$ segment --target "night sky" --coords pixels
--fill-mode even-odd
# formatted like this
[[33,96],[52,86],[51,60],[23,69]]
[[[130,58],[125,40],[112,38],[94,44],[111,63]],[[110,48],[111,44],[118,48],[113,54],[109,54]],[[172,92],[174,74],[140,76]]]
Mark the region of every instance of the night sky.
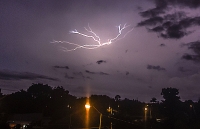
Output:
[[[4,94],[15,92],[21,89],[26,89],[34,83],[39,83],[48,84],[53,87],[57,86],[61,86],[70,91],[70,94],[80,97],[95,94],[107,95],[111,97],[119,95],[123,98],[135,99],[148,102],[152,97],[156,97],[158,100],[162,100],[161,92],[162,88],[172,87],[179,89],[181,100],[186,100],[191,99],[195,101],[200,98],[200,0],[58,0],[0,0],[0,87]],[[110,39],[114,38],[118,33],[118,26],[129,25],[122,33],[121,38],[128,30],[134,29],[124,37],[110,44],[99,47],[95,49],[89,49],[80,48],[73,51],[66,51],[62,48],[72,49],[75,46],[64,43],[51,43],[54,41],[64,41],[81,45],[98,44],[93,39],[69,32],[76,30],[87,35],[89,33],[83,28],[88,26],[100,37],[102,42],[106,42]]]

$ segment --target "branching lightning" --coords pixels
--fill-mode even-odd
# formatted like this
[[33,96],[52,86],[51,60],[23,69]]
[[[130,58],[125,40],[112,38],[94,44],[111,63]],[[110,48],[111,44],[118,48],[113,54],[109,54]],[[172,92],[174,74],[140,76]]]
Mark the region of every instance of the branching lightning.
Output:
[[[112,44],[113,43],[126,37],[126,35],[132,31],[134,29],[132,28],[127,31],[122,35],[122,33],[125,29],[129,27],[129,25],[124,24],[122,27],[121,24],[118,26],[117,25],[118,30],[118,34],[113,38],[112,39],[108,39],[107,42],[101,42],[101,38],[93,31],[89,25],[89,23],[87,29],[85,26],[84,28],[89,34],[85,34],[80,32],[75,29],[75,30],[70,31],[71,34],[77,34],[84,37],[93,39],[94,42],[96,42],[96,44],[89,44],[79,45],[79,44],[66,41],[58,41],[54,40],[54,41],[50,43],[64,43],[70,45],[74,46],[73,47],[72,49],[69,49],[65,47],[63,47],[61,48],[65,51],[74,51],[80,48],[87,49],[95,49],[103,46]],[[89,35],[90,33],[92,35]]]

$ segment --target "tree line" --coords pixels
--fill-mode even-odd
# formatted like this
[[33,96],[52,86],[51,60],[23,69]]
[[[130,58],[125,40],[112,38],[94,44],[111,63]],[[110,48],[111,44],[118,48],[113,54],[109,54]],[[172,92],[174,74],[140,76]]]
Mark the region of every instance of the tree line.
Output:
[[[148,103],[141,102],[135,99],[131,100],[127,98],[121,99],[121,95],[117,95],[113,98],[106,95],[92,95],[88,98],[84,97],[79,98],[70,94],[68,90],[64,89],[62,86],[52,87],[47,84],[40,83],[36,84],[33,83],[27,90],[21,90],[8,95],[0,94],[0,128],[5,127],[9,118],[13,114],[42,113],[44,117],[48,117],[52,119],[48,126],[44,128],[49,129],[56,129],[85,127],[86,114],[86,110],[84,106],[88,100],[91,106],[90,112],[88,117],[90,122],[89,123],[90,127],[98,126],[100,117],[99,119],[100,112],[102,115],[102,128],[106,128],[119,129],[128,129],[135,128],[142,129],[146,128],[147,129],[151,128],[158,129],[171,129],[175,128],[196,129],[200,128],[200,101],[194,102],[191,100],[181,101],[180,98],[178,89],[169,87],[167,88],[163,88],[161,92],[163,99],[161,102],[158,102],[156,98],[152,98]],[[35,124],[42,124],[38,122],[36,123],[32,123],[32,127]],[[31,129],[31,124],[29,128]]]

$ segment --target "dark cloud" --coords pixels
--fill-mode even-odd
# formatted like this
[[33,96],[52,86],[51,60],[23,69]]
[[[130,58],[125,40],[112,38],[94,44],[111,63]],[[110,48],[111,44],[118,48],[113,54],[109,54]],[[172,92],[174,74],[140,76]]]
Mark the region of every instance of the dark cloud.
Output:
[[143,9],[141,6],[137,6],[137,10],[140,11],[144,10]]
[[161,26],[157,26],[151,29],[147,28],[150,30],[148,31],[157,32],[161,32],[165,29]]
[[182,57],[183,59],[188,60],[196,61],[200,61],[200,41],[194,41],[196,42],[191,42],[184,45],[185,46],[187,46],[189,50],[190,49],[196,54],[184,54]]
[[[153,8],[140,13],[141,16],[148,19],[139,22],[137,26],[151,26],[151,28],[147,28],[149,32],[154,32],[158,33],[159,37],[161,37],[165,39],[170,38],[175,39],[179,39],[187,35],[192,33],[191,31],[187,31],[187,27],[188,28],[192,26],[200,26],[200,17],[188,17],[184,11],[178,11],[172,14],[167,14],[167,12],[170,12],[173,8],[170,7],[170,5],[174,5],[192,8],[200,7],[199,0],[191,0],[193,1],[185,0],[155,0],[155,2],[156,8]],[[159,14],[163,13],[162,14],[162,15]]]
[[172,24],[173,26],[173,22],[169,21],[165,21],[167,22],[163,22],[162,27],[165,29],[169,28]]
[[129,75],[130,74],[127,70],[126,73],[126,75]]
[[70,79],[74,79],[74,77],[70,76],[66,73],[65,76],[65,78]]
[[167,4],[168,0],[154,0],[157,8],[158,8],[162,9],[167,8]]
[[[84,80],[87,79],[92,79],[92,78],[88,76],[83,76],[85,75],[81,72],[74,72],[73,74],[76,76],[78,76],[84,79]],[[89,72],[88,70],[87,72]]]
[[94,72],[92,72],[88,70],[85,70],[86,73],[93,74],[97,74]]
[[186,70],[184,67],[180,67],[179,66],[178,71],[183,72],[188,72],[190,70]]
[[108,73],[100,72],[98,73],[101,75],[110,75]]
[[200,17],[189,17],[182,19],[179,23],[180,25],[186,28],[194,25],[200,25]]
[[166,69],[161,67],[158,65],[159,66],[147,65],[147,69],[149,69],[161,71],[161,70],[165,71]]
[[158,9],[159,6],[161,10],[163,10],[167,8],[168,6],[172,5],[176,5],[181,7],[185,7],[194,8],[200,7],[200,1],[198,0],[154,0],[155,2],[155,4]]
[[182,57],[182,59],[194,61],[198,61],[199,63],[200,59],[200,55],[196,55],[188,54],[184,54]]
[[58,65],[52,67],[57,68],[66,69],[70,69],[69,68],[68,66],[56,66]]
[[93,80],[91,77],[87,76],[84,78],[88,79]]
[[72,73],[76,76],[80,76],[84,78],[85,77],[82,72],[74,72]]
[[160,34],[161,37],[164,38],[173,38],[171,39],[175,38],[173,39],[178,39],[183,37],[188,34],[182,27],[182,26],[178,24],[175,24],[167,28],[165,32]]
[[138,23],[138,26],[151,26],[159,24],[163,22],[163,18],[161,17],[155,16],[157,17],[153,17],[146,20],[142,21]]
[[110,75],[108,73],[100,72],[92,72],[88,70],[85,70],[86,73],[93,74],[106,75]]
[[45,79],[53,81],[58,81],[58,80],[57,78],[53,78],[43,75],[33,73],[29,72],[17,72],[13,71],[3,70],[4,71],[0,71],[0,79],[3,80],[34,80],[41,79]]
[[[148,28],[148,29],[150,32],[154,32],[158,33],[159,36],[166,39],[166,38],[179,39],[187,35],[192,33],[192,31],[187,31],[186,29],[192,26],[199,25],[200,25],[200,17],[196,17],[192,18],[188,17],[183,19],[182,18],[179,22],[173,21],[174,20],[169,21],[165,19],[163,21],[155,20],[151,20],[154,18],[151,18],[147,20],[143,21],[139,23],[138,22],[138,26],[153,26],[152,28]],[[171,18],[172,19],[177,19],[175,18],[176,17],[172,18],[172,15]],[[157,24],[160,23],[159,25]],[[158,26],[155,26],[156,25]]]
[[184,7],[184,6],[187,7],[192,8],[196,8],[200,7],[200,1],[198,0],[169,0],[168,2],[171,4],[176,4],[180,5]]
[[190,60],[196,60],[193,56],[193,55],[188,54],[184,54],[182,57],[183,59]]
[[188,45],[188,49],[192,49],[197,55],[200,55],[200,41],[194,41],[196,42],[191,42],[186,45]]
[[96,63],[98,64],[105,63],[107,62],[104,60],[98,60]]
[[159,46],[163,47],[167,45],[164,44],[160,44]]
[[187,17],[185,12],[181,11],[177,11],[179,12],[176,12],[172,14],[168,14],[164,15],[164,19],[168,21],[177,21],[177,19],[182,19]]
[[145,11],[138,13],[143,17],[155,17],[159,15],[160,14],[164,13],[163,9],[158,7],[156,8],[155,8]]
[[155,2],[155,6],[157,7],[141,12],[140,11],[140,15],[143,17],[155,17],[159,15],[160,14],[165,13],[164,10],[166,7],[167,9],[167,1],[163,0],[154,0]]

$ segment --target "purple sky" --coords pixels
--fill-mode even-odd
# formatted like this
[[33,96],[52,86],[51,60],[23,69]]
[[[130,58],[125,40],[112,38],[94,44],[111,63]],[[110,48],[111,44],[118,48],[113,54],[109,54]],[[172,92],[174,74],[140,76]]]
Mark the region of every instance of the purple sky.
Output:
[[[47,0],[2,0],[0,3],[0,67],[0,87],[5,94],[28,88],[33,83],[43,83],[52,86],[61,86],[70,91],[71,94],[79,97],[94,94],[104,94],[113,97],[118,94],[123,98],[136,99],[148,102],[152,97],[156,97],[158,100],[162,100],[161,91],[162,88],[173,87],[179,89],[181,100],[191,99],[197,101],[200,96],[200,33],[200,0],[98,0]],[[54,44],[50,42],[55,40],[72,42],[78,44],[95,44],[94,40],[74,34],[68,32],[76,29],[85,34],[86,32],[85,28],[89,24],[92,30],[100,36],[102,43],[116,36],[118,31],[117,25],[122,25],[127,23],[132,30],[125,38],[111,44],[103,46],[93,50],[79,49],[69,52],[63,51],[61,47],[73,47],[66,44]]]

